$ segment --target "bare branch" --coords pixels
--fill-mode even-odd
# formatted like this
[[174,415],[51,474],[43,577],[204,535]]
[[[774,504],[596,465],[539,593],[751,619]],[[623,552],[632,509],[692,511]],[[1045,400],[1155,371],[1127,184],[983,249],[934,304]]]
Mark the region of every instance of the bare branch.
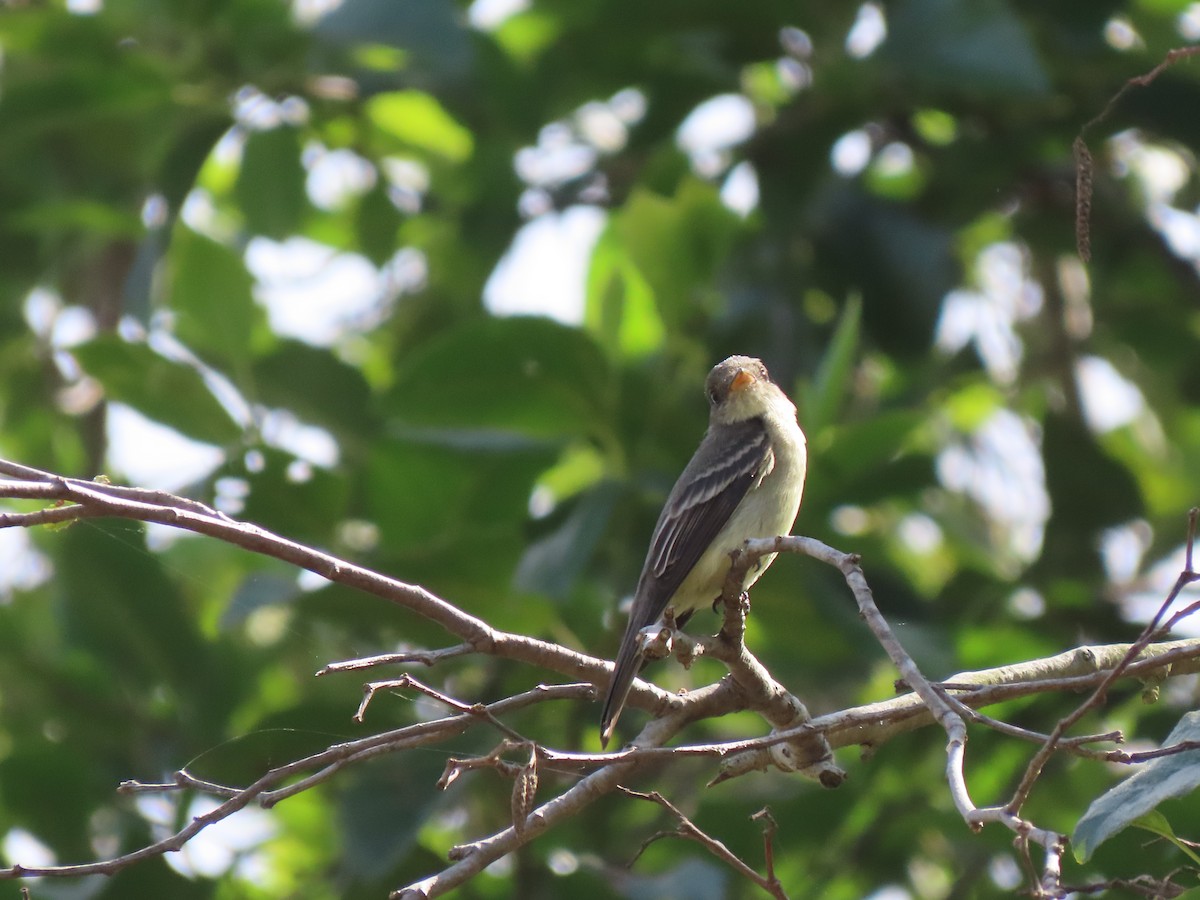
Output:
[[1116,890],[1123,890],[1131,894],[1153,900],[1171,900],[1182,895],[1190,889],[1173,883],[1169,877],[1162,880],[1145,875],[1130,879],[1118,878],[1081,885],[1064,886],[1063,890],[1071,894],[1096,894]]
[[[1128,79],[1116,93],[1112,95],[1101,111],[1081,127],[1073,143],[1073,154],[1076,166],[1076,214],[1075,221],[1077,252],[1084,262],[1090,262],[1090,218],[1092,203],[1092,178],[1094,170],[1094,162],[1085,137],[1088,131],[1108,118],[1121,100],[1135,87],[1147,87],[1157,79],[1161,74],[1180,60],[1200,54],[1200,46],[1170,49],[1160,63],[1148,72]],[[1192,568],[1189,560],[1188,569]]]
[[[500,631],[423,588],[388,577],[323,552],[286,539],[249,523],[237,522],[203,504],[162,492],[141,490],[61,477],[0,459],[0,474],[27,481],[0,481],[0,498],[37,499],[50,504],[75,504],[54,507],[53,522],[94,517],[113,517],[153,522],[213,537],[247,550],[280,559],[333,581],[388,600],[436,623],[477,652],[535,665],[571,678],[603,684],[611,674],[612,664],[558,645],[517,634]],[[640,679],[635,682],[628,703],[655,712],[671,704],[673,695]],[[0,513],[0,528],[41,524],[42,520],[25,513]]]
[[[1187,569],[1155,619],[1135,644],[1080,648],[1051,658],[954,676],[944,685],[928,682],[877,610],[858,558],[806,537],[786,537],[751,541],[732,559],[731,584],[764,554],[801,552],[839,568],[858,603],[860,612],[914,694],[816,718],[751,655],[743,641],[749,598],[726,589],[722,631],[710,639],[668,634],[655,639],[672,643],[685,662],[698,652],[724,661],[731,673],[718,683],[677,696],[639,680],[630,700],[653,715],[631,747],[611,755],[568,752],[538,746],[504,724],[501,717],[526,706],[552,699],[590,699],[611,674],[611,664],[546,642],[497,630],[417,585],[406,584],[229,518],[203,504],[168,495],[64,478],[0,461],[0,496],[51,504],[41,511],[0,514],[0,527],[24,527],[103,515],[157,522],[207,535],[285,561],[394,602],[441,625],[461,642],[439,650],[411,650],[330,664],[317,674],[360,670],[390,664],[432,665],[474,652],[520,661],[592,683],[543,687],[489,704],[463,702],[410,676],[367,684],[358,717],[381,689],[416,690],[454,710],[452,715],[339,744],[269,771],[246,788],[215,784],[182,770],[166,784],[123,783],[122,794],[194,790],[224,799],[220,805],[161,842],[108,861],[72,866],[0,869],[0,876],[109,874],[142,859],[179,848],[200,830],[253,802],[265,808],[328,779],[345,767],[384,753],[441,742],[485,722],[506,737],[488,756],[451,762],[443,779],[447,783],[471,768],[490,767],[514,779],[510,827],[453,849],[447,868],[395,892],[392,897],[431,898],[458,887],[496,860],[571,817],[665,757],[705,756],[722,760],[719,780],[769,765],[811,775],[832,786],[845,776],[832,760],[832,748],[856,744],[874,748],[894,735],[938,721],[948,734],[946,777],[956,806],[974,830],[994,821],[1013,831],[1023,858],[1031,841],[1046,849],[1042,873],[1031,877],[1044,897],[1059,889],[1064,838],[1019,818],[1019,804],[982,810],[973,805],[964,776],[966,721],[979,722],[1014,737],[1041,742],[1038,758],[1061,750],[1128,763],[1151,757],[1083,747],[1097,741],[1121,739],[1119,734],[1066,738],[1067,719],[1048,737],[1000,722],[974,711],[989,704],[1037,693],[1091,688],[1097,704],[1118,677],[1156,677],[1200,670],[1200,641],[1150,642],[1198,605],[1185,608],[1160,625],[1178,591],[1197,577],[1191,567],[1195,514],[1190,523]],[[770,735],[750,740],[667,747],[681,729],[695,720],[740,709],[752,709],[774,726]],[[536,805],[541,773],[550,770],[586,774],[558,795]],[[783,896],[773,871],[773,822],[762,813],[767,875],[753,877],[775,896]],[[719,854],[722,846],[682,817],[679,832]],[[517,747],[525,754],[519,763],[502,757]]]
[[769,540],[747,542],[746,553],[759,555],[786,550],[803,553],[833,565],[841,571],[857,602],[860,614],[903,678],[946,732],[948,737],[946,775],[952,799],[969,827],[977,831],[987,822],[998,822],[1013,831],[1022,846],[1033,840],[1045,849],[1045,862],[1041,879],[1036,882],[1047,896],[1058,896],[1057,887],[1061,877],[1061,859],[1066,843],[1065,837],[1035,826],[1019,818],[1015,811],[1007,808],[979,809],[971,799],[965,778],[964,764],[967,735],[965,722],[948,701],[946,692],[928,681],[896,638],[890,627],[878,610],[856,555],[841,553],[811,538],[782,537]]
[[[781,884],[774,876],[772,866],[766,877],[762,876],[730,850],[723,842],[708,835],[660,793],[656,791],[646,793],[620,787],[619,791],[624,795],[653,802],[669,811],[678,821],[678,829],[674,832],[661,832],[652,839],[674,835],[695,841],[743,876],[779,900],[788,900]],[[773,834],[776,826],[768,811],[765,833]],[[770,838],[766,837],[768,848],[770,847]],[[761,811],[752,818],[762,816]],[[648,844],[643,844],[640,854]]]
[[[334,745],[321,752],[272,769],[245,788],[239,789],[212,784],[181,770],[173,783],[154,785],[126,781],[121,790],[127,793],[145,793],[157,790],[170,791],[191,788],[228,798],[213,810],[195,818],[173,835],[133,852],[103,861],[83,864],[31,867],[17,865],[0,869],[0,879],[42,876],[77,876],[114,873],[135,863],[179,849],[207,826],[226,818],[253,802],[266,808],[329,777],[347,764],[401,749],[441,742],[448,737],[459,734],[482,720],[478,715],[468,712],[436,721],[420,723],[355,741]],[[579,699],[591,696],[591,685],[564,685],[549,687],[541,686],[531,691],[489,704],[489,712],[502,714],[550,699]],[[279,788],[274,788],[303,772],[312,774]]]
[[355,671],[379,666],[415,663],[431,667],[442,661],[474,653],[475,649],[468,642],[437,650],[411,650],[331,663],[321,668],[314,674],[321,676],[337,672]]
[[[1130,667],[1158,632],[1159,623],[1185,586],[1200,579],[1200,576],[1192,568],[1193,549],[1200,510],[1193,508],[1189,514],[1185,568],[1179,575],[1163,603],[1137,640],[1130,647],[1124,656],[1095,688],[1090,696],[1071,713],[1059,721],[1038,753],[1031,759],[1023,776],[1006,808],[1014,814],[1018,813],[1031,792],[1034,785],[1065,732],[1077,722],[1089,711],[1101,705],[1106,698],[1110,685]],[[1173,624],[1199,604],[1194,604],[1170,620],[1168,627]]]
[[770,811],[769,807],[765,807],[750,817],[752,821],[758,821],[763,822],[764,858],[767,881],[772,882],[777,882],[774,867],[774,854],[773,845],[774,837],[778,830],[778,826]]

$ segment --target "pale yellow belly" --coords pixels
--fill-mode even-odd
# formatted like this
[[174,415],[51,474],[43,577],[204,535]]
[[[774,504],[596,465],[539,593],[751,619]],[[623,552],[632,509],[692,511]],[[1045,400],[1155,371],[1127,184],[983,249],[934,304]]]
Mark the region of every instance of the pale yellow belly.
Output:
[[[739,509],[717,536],[712,545],[681,584],[669,603],[677,616],[685,612],[710,606],[721,594],[730,564],[730,553],[741,548],[746,538],[767,538],[789,534],[795,521],[803,490],[803,477],[795,478],[787,466],[777,464],[756,491],[746,497]],[[746,590],[758,580],[775,558],[775,553],[764,557],[748,573],[742,589]]]

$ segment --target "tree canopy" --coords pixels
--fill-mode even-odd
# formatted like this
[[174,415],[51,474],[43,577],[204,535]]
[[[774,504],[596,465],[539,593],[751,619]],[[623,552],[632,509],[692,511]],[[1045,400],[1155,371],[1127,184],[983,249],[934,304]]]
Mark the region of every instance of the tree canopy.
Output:
[[[657,512],[705,428],[704,373],[730,353],[759,355],[795,402],[809,442],[809,478],[795,531],[860,557],[880,612],[930,679],[1135,640],[1183,568],[1189,509],[1200,502],[1200,58],[1200,4],[1178,1],[897,0],[889,4],[330,0],[0,2],[0,457],[67,476],[174,490],[246,522],[427,590],[493,627],[611,660]],[[407,688],[374,699],[363,724],[352,721],[362,673],[312,674],[333,661],[457,643],[437,622],[241,547],[116,517],[0,533],[0,867],[114,858],[159,839],[219,802],[199,791],[118,795],[120,782],[168,780],[180,768],[214,783],[248,785],[273,765],[445,712],[436,699]],[[752,773],[711,787],[712,758],[671,759],[627,786],[659,794],[760,871],[764,831],[752,815],[770,806],[774,872],[791,897],[1006,897],[1028,882],[1009,830],[968,830],[944,781],[946,735],[930,726],[837,759],[849,777],[834,791],[785,772]],[[501,736],[480,727],[434,750],[385,755],[265,810],[248,808],[179,852],[79,881],[77,897],[378,897],[445,867],[447,852],[511,823],[512,780],[472,769],[439,789],[448,757],[485,757]],[[676,840],[644,841],[679,824],[665,808],[613,793],[468,881],[461,897],[750,897],[759,889],[703,846]],[[786,554],[754,588],[745,644],[815,716],[892,698],[897,674],[834,568]],[[1122,732],[1137,750],[1186,738],[1195,682],[1171,677],[1153,699],[1137,683],[1118,682],[1072,733]],[[1031,792],[1024,815],[1065,835],[1127,769],[1057,753]],[[412,674],[462,704],[491,703],[565,678],[513,660],[464,653]],[[1065,883],[1166,875],[1193,862],[1186,848],[1132,829],[1066,860]],[[972,724],[967,776],[977,804],[1005,803],[1038,745]],[[576,697],[504,713],[505,725],[556,749],[598,751],[599,704]],[[988,715],[1042,734],[1080,703],[1078,694],[1049,692],[988,707]],[[702,742],[762,736],[761,718],[741,713],[691,724],[679,740]],[[710,684],[726,669],[705,658],[689,669],[657,661],[643,675],[670,691]],[[1200,839],[1197,804],[1177,797],[1154,807],[1180,838]],[[542,765],[539,803],[579,776]],[[65,882],[41,880],[32,897],[66,897]],[[619,733],[635,735],[647,713],[630,708]],[[687,630],[712,632],[722,619],[700,612]]]

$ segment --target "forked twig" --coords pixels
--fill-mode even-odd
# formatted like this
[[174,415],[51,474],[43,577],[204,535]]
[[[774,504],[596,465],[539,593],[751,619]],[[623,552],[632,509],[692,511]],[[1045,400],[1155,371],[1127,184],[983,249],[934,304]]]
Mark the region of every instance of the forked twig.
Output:
[[757,820],[766,813],[764,830],[767,852],[767,876],[761,875],[736,855],[721,841],[707,834],[661,794],[657,791],[639,792],[620,785],[617,790],[624,795],[654,803],[664,808],[674,816],[678,824],[676,830],[659,832],[644,841],[630,865],[653,843],[662,838],[675,836],[691,840],[701,845],[736,871],[778,900],[788,900],[782,885],[774,875],[771,839],[776,829],[775,823],[766,809],[751,818]]

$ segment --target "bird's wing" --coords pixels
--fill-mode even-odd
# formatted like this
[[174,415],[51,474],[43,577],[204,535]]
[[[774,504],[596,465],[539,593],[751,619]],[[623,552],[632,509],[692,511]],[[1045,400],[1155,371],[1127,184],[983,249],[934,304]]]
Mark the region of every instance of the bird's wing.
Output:
[[653,623],[661,614],[672,596],[730,518],[737,506],[770,463],[772,451],[763,419],[754,418],[738,423],[719,426],[720,434],[709,433],[681,475],[659,518],[638,586],[633,619],[641,620],[638,629]]
[[636,591],[634,602],[606,695],[601,725],[601,741],[606,747],[641,663],[636,634],[659,618],[670,599],[727,522],[752,485],[772,464],[772,452],[764,421],[756,418],[742,422],[717,426],[707,434],[670,494],[658,521]]

